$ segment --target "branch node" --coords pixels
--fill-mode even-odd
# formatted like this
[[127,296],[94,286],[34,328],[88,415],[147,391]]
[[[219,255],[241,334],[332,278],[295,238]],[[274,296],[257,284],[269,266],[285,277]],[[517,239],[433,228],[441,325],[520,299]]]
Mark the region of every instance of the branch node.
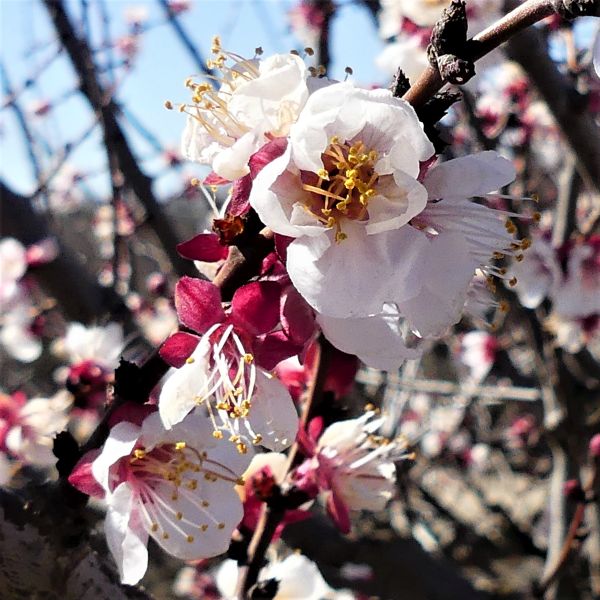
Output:
[[431,42],[427,50],[429,61],[433,67],[437,68],[443,81],[458,85],[464,84],[475,75],[474,61],[469,57],[469,50],[467,38],[468,25],[465,0],[453,0],[450,6],[443,11],[441,19],[434,26],[431,36]]

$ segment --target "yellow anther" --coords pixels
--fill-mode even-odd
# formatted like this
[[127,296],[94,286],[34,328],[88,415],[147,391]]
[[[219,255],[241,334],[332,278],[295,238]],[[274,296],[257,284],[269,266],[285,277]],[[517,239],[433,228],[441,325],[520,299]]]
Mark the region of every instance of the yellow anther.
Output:
[[509,281],[509,286],[513,287],[516,286],[516,285],[518,281],[516,277],[512,277]]
[[243,477],[239,477],[236,481],[236,485],[242,486],[245,485],[245,481]]
[[237,449],[240,454],[246,454],[248,449],[245,443],[239,442],[241,443],[237,443],[236,446]]
[[239,435],[231,435],[229,439],[229,441],[234,442],[239,442],[241,438],[240,437]]
[[330,144],[338,144],[339,142],[339,137],[334,135],[335,136],[332,136],[330,140]]
[[243,359],[246,364],[250,364],[254,361],[254,357],[251,353],[247,353],[243,355]]
[[317,175],[322,179],[327,180],[329,180],[329,174],[327,170],[323,168],[317,171]]
[[210,505],[209,501],[205,500],[204,499],[201,503],[204,508],[205,506],[205,508],[209,506]]
[[524,258],[524,255],[522,254],[520,254],[515,256],[515,260],[518,262],[522,262]]
[[225,528],[225,524],[221,522],[217,525],[218,529],[223,529]]
[[332,209],[330,208],[323,208],[322,210],[321,208],[321,212],[324,216],[328,217],[331,215]]
[[146,454],[145,450],[141,449],[135,449],[133,452],[135,458],[140,459],[144,458],[146,455]]
[[182,512],[177,512],[176,515],[176,519],[178,520],[182,520],[183,516]]
[[253,438],[252,443],[256,445],[256,444],[260,444],[263,438],[262,435],[258,434]]
[[154,523],[152,523],[151,527],[151,531],[154,532],[156,532],[158,529],[158,524]]
[[221,439],[223,438],[223,434],[221,431],[217,430],[213,431],[213,434],[212,434],[215,439]]
[[167,539],[169,539],[169,534],[166,532],[165,531],[162,535],[162,538],[166,540]]
[[338,232],[336,232],[335,239],[336,242],[339,243],[347,239],[347,234],[344,233],[340,231]]
[[[191,356],[187,358],[185,362],[188,364],[193,364],[195,361],[195,359]],[[194,185],[193,180],[192,181],[192,185]]]
[[193,479],[186,484],[186,487],[191,490],[196,490],[197,488],[197,484],[198,484],[197,480]]
[[202,532],[206,532],[208,528],[208,525],[206,524],[202,524],[201,526],[200,524],[200,529]]
[[221,50],[221,43],[220,36],[216,35],[212,38],[211,52],[214,54],[218,54]]
[[[192,178],[190,181],[191,186],[196,187],[200,185],[200,180],[197,178]],[[186,360],[187,363],[190,364],[194,362],[194,360],[192,357],[188,357]]]
[[175,446],[175,450],[180,451],[186,448],[187,446],[186,442],[182,441],[178,441],[180,442],[176,442]]
[[186,540],[188,543],[192,543],[194,541],[194,537],[192,535],[188,535],[186,538]]

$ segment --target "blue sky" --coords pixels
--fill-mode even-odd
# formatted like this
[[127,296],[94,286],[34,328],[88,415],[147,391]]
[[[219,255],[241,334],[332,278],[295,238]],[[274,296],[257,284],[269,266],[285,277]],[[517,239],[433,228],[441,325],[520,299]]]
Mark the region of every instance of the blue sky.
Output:
[[[146,33],[133,70],[119,88],[118,99],[166,147],[177,147],[184,120],[176,111],[168,112],[162,107],[165,100],[182,101],[188,98],[182,81],[196,70],[194,65],[168,25],[154,27]],[[223,46],[242,55],[251,56],[257,46],[262,46],[266,54],[303,47],[290,31],[285,15],[294,3],[288,0],[194,0],[191,10],[180,18],[182,23],[203,53],[208,56],[212,35],[221,34]],[[3,65],[7,70],[13,88],[18,89],[33,70],[53,54],[54,35],[44,8],[39,0],[0,0],[0,34]],[[67,96],[50,116],[43,119],[28,118],[33,132],[41,132],[53,148],[78,137],[92,123],[92,116],[86,103],[79,94],[68,95],[75,85],[75,79],[67,58],[61,56],[36,79],[35,85],[21,97],[23,109],[40,97],[54,100]],[[374,67],[373,60],[382,47],[370,15],[365,9],[348,0],[343,2],[333,25],[333,61],[331,74],[342,79],[346,65],[353,66],[355,79],[366,84],[385,83],[385,76]],[[22,135],[10,108],[0,112],[0,175],[15,189],[23,193],[31,192],[35,186]],[[98,131],[73,153],[70,162],[84,173],[100,173],[88,179],[90,190],[99,196],[106,192],[108,183],[103,173],[105,159]],[[142,6],[147,10],[150,23],[162,20],[162,10],[155,0],[106,0],[112,32],[116,37],[127,32],[124,14],[127,7]],[[129,127],[130,138],[147,171],[156,174],[164,171],[164,163],[143,137]],[[159,177],[155,184],[159,195],[165,196],[179,188],[179,179],[172,175]],[[100,16],[94,1],[89,0],[92,31],[99,32]],[[79,21],[81,2],[70,0],[66,3],[73,18]],[[50,149],[39,148],[45,165],[51,165],[56,158]]]

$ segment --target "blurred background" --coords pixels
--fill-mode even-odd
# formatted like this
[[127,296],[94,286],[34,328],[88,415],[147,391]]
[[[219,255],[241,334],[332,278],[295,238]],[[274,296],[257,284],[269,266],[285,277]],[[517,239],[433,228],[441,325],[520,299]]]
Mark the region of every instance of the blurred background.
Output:
[[[480,281],[464,320],[422,356],[393,374],[363,368],[338,407],[341,415],[352,416],[369,401],[389,415],[386,436],[404,436],[416,457],[399,465],[398,495],[383,514],[363,515],[351,537],[340,536],[322,514],[286,530],[285,542],[315,560],[331,587],[353,589],[358,597],[421,599],[518,598],[600,598],[600,515],[597,471],[600,427],[600,84],[593,62],[598,20],[561,21],[557,16],[527,31],[478,64],[477,74],[440,124],[438,143],[445,159],[492,148],[515,162],[519,177],[493,205],[519,214],[513,223],[531,247],[511,260],[498,256],[507,284]],[[206,77],[212,37],[219,34],[223,48],[251,59],[259,46],[266,55],[294,50],[335,79],[351,78],[364,87],[388,87],[398,66],[413,81],[426,64],[426,48],[433,23],[420,4],[442,8],[446,2],[375,0],[83,0],[4,0],[0,1],[2,104],[0,114],[0,171],[2,202],[0,358],[2,362],[2,420],[26,397],[58,398],[65,385],[74,404],[67,420],[77,439],[83,440],[96,423],[122,347],[129,359],[143,356],[178,327],[171,294],[178,275],[198,273],[194,265],[178,256],[175,246],[207,228],[224,195],[192,184],[192,178],[204,179],[209,171],[182,159],[179,147],[186,116],[164,107],[189,101],[185,79]],[[144,585],[155,597],[218,598],[211,561],[179,573],[182,564],[154,551]],[[3,448],[0,476],[2,485],[18,486],[36,477],[36,463]],[[509,0],[469,0],[471,35],[483,29],[515,4]],[[589,495],[585,521],[581,518],[582,487]],[[552,582],[538,591],[544,573],[554,573]]]

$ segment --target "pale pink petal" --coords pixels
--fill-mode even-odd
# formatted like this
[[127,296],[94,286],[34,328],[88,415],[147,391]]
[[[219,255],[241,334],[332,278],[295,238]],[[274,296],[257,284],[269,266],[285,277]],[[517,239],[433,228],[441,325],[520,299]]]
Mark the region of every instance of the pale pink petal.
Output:
[[512,162],[502,157],[494,151],[486,151],[445,162],[430,169],[423,183],[429,192],[429,199],[452,198],[467,198],[484,195],[488,193],[499,189],[513,181],[516,175],[515,169]]

